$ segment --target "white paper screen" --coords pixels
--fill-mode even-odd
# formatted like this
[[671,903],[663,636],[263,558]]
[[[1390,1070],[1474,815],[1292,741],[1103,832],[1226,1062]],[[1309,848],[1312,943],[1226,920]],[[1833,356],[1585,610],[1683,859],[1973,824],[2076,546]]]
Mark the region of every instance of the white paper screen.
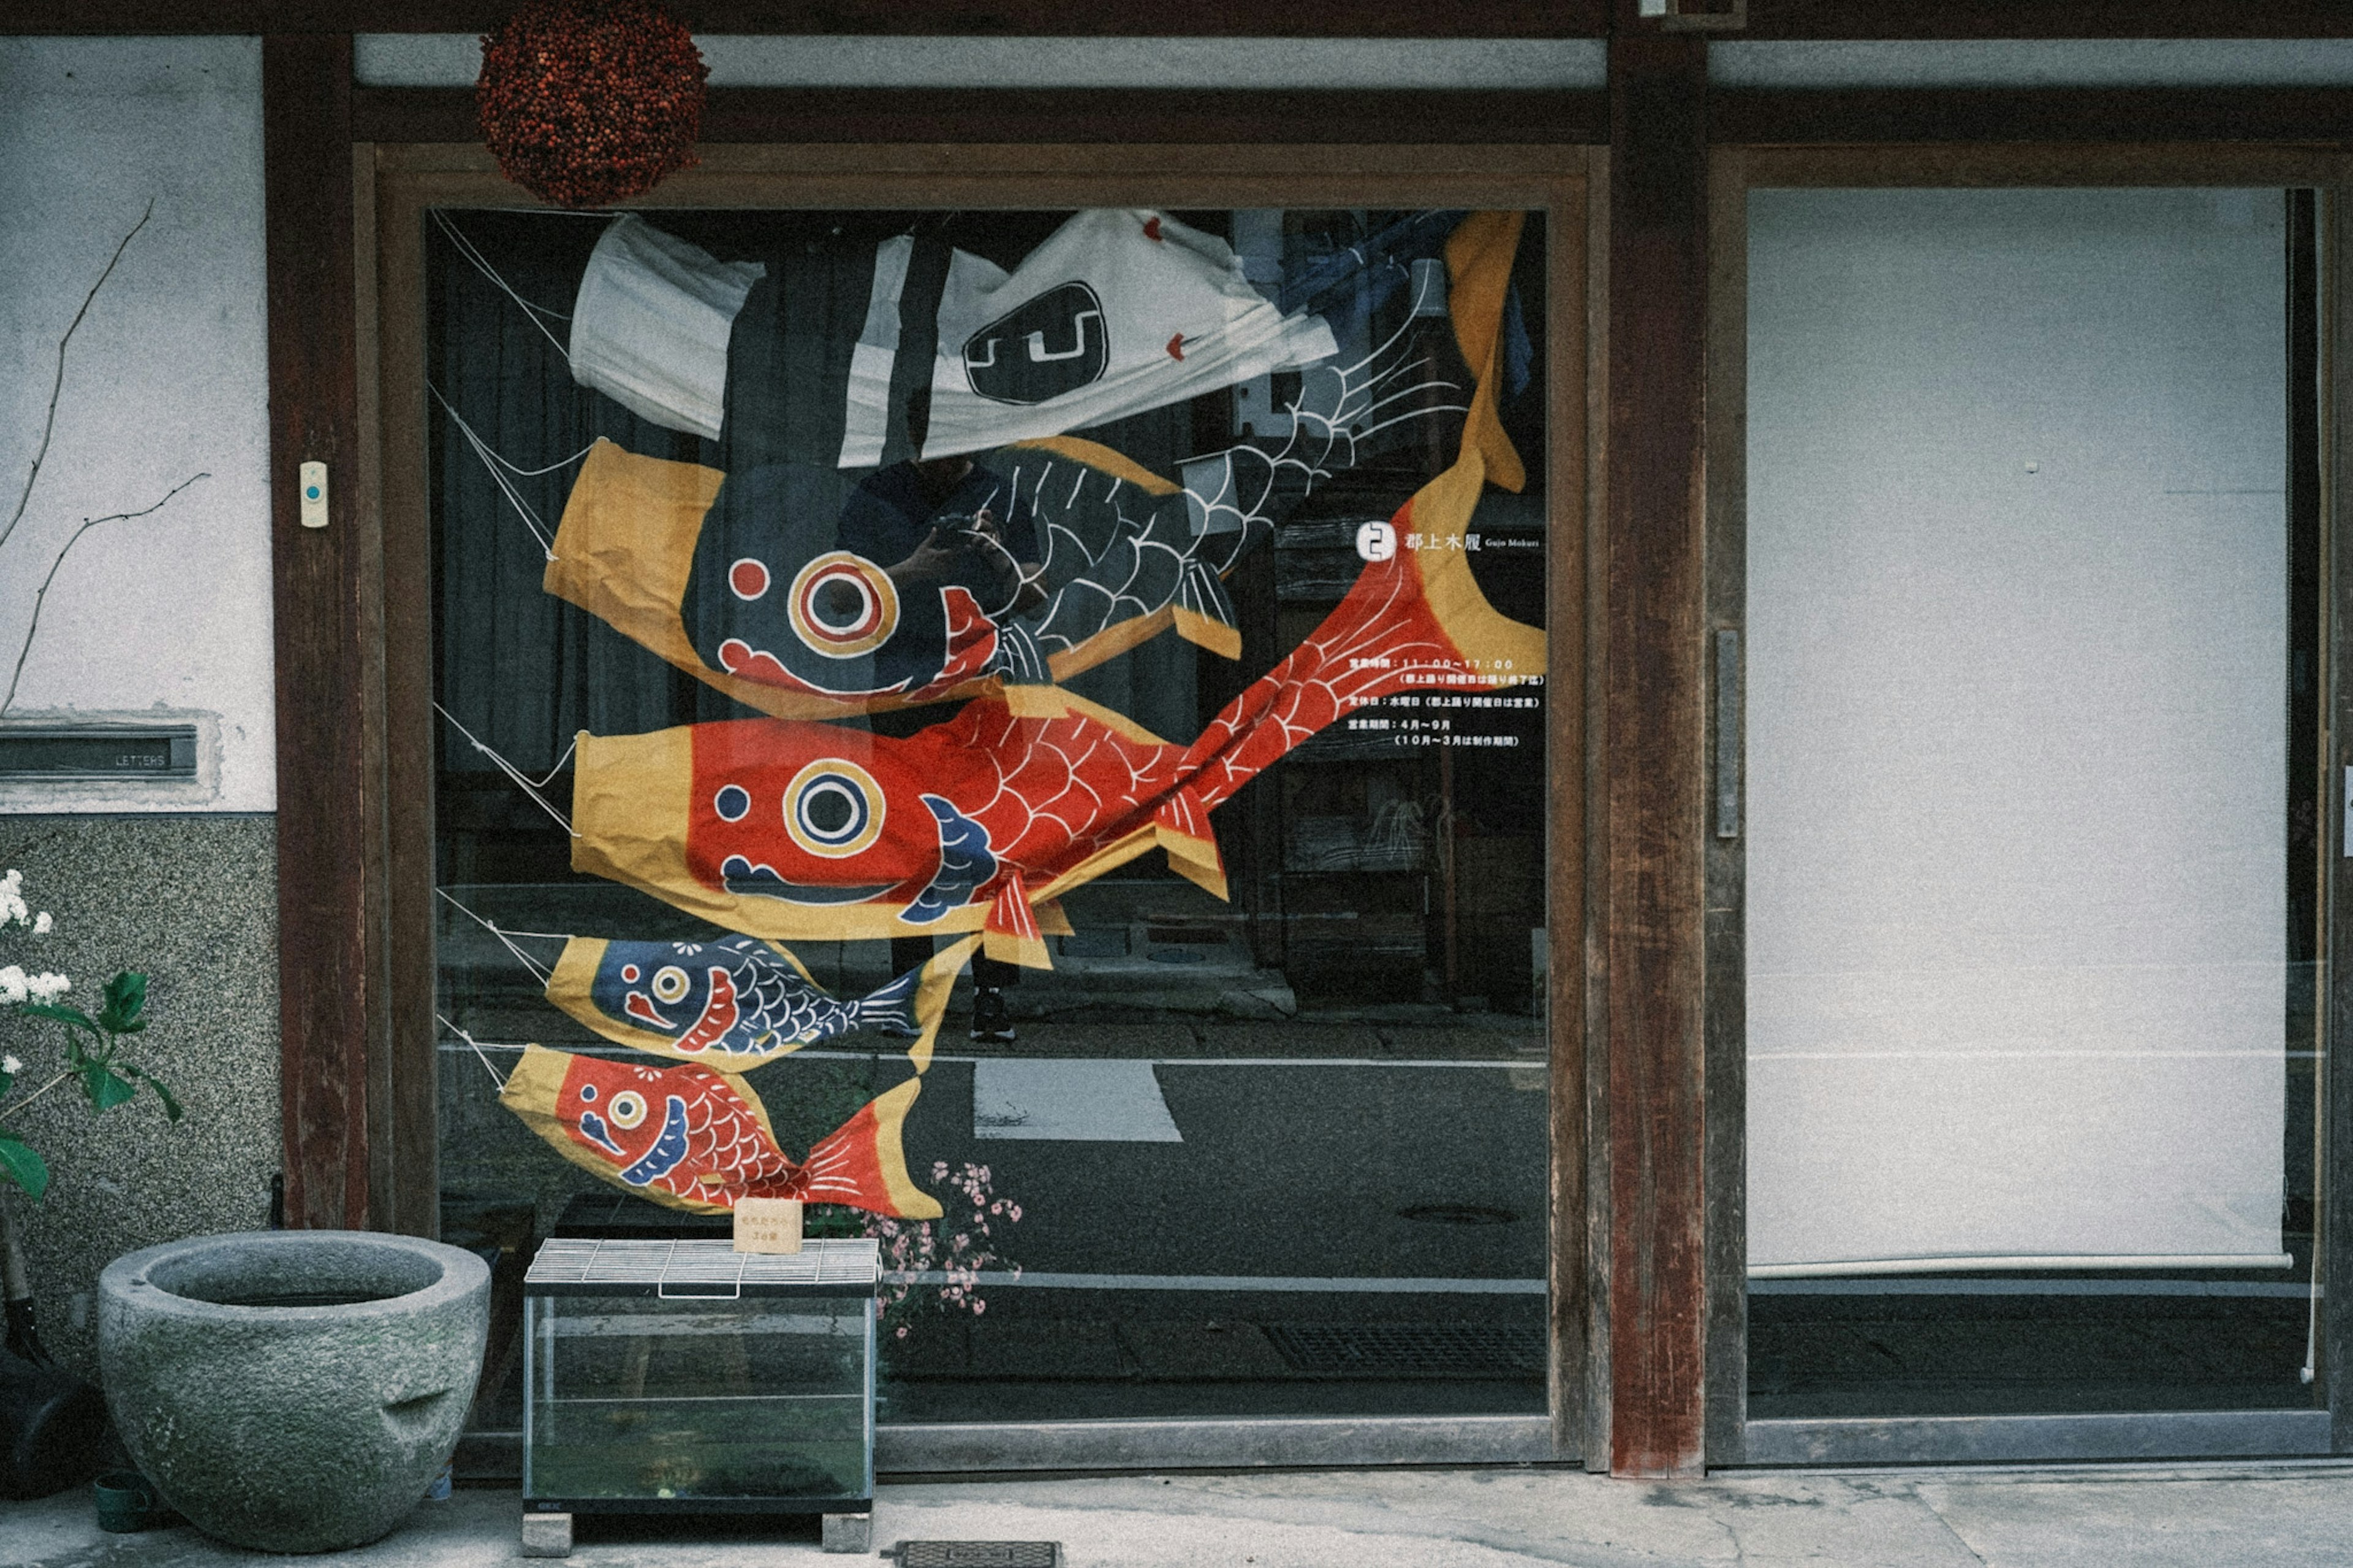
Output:
[[1746,692],[1748,1229],[1751,1267],[1778,1271],[1917,1260],[2277,1259],[2283,1183],[2286,588],[2283,216],[2276,191],[1759,191],[1750,195]]

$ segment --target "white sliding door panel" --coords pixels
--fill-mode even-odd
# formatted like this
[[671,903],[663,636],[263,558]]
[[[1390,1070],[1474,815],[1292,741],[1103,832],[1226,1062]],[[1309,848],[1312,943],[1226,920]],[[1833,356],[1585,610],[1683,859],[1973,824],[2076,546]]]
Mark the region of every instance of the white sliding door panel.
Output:
[[1776,1271],[1980,1259],[2280,1261],[2284,1014],[2286,563],[2283,195],[2273,191],[1755,191],[1749,207],[1746,835],[1750,1265]]

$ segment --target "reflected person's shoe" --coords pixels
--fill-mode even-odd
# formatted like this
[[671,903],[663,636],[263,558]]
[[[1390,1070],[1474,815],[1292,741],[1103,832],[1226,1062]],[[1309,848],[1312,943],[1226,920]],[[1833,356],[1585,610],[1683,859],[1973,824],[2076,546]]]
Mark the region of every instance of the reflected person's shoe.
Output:
[[1016,1037],[1008,1009],[1001,990],[990,988],[976,991],[969,1037],[975,1042],[1012,1043]]

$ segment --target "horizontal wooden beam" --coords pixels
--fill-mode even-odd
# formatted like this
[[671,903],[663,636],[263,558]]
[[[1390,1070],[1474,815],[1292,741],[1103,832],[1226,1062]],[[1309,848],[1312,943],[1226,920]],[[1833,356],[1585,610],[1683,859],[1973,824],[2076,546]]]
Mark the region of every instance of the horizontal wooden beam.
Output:
[[[903,0],[667,0],[673,14],[701,34],[974,36],[1454,37],[1567,37],[1601,36],[1606,30],[1606,0],[1455,0],[1440,7],[1417,0],[1325,0],[1322,5],[1284,7],[1231,0],[967,0],[951,4],[910,4]],[[132,34],[356,32],[481,33],[499,26],[514,9],[518,0],[13,0],[0,10],[0,34]]]
[[[969,89],[917,93],[880,89],[722,89],[712,91],[701,139],[709,143],[1009,143],[1023,142],[1176,144],[1575,143],[1601,142],[1607,135],[1607,97],[1600,91],[1187,91]],[[473,94],[467,89],[361,89],[353,94],[353,135],[358,141],[389,143],[480,141]]]
[[2353,140],[2353,89],[2132,89],[1749,90],[1718,89],[1710,94],[1709,138],[1725,144],[1962,142],[2282,142],[2309,143]]
[[2337,0],[1748,0],[1746,30],[1716,37],[1785,39],[1956,39],[2261,37],[2286,38],[2353,37],[2353,8]]
[[[1420,0],[1328,0],[1324,5],[1282,8],[1235,0],[1196,0],[1181,5],[1153,0],[967,0],[954,4],[908,4],[903,0],[669,0],[673,12],[697,32],[711,34],[933,36],[1461,37],[1592,37],[1609,32],[1607,0],[1460,0],[1436,6]],[[2353,37],[2353,6],[2331,0],[1749,0],[1746,29],[1728,37],[1820,39],[2268,37]],[[0,34],[129,34],[488,31],[511,14],[516,0],[14,0],[0,11]]]

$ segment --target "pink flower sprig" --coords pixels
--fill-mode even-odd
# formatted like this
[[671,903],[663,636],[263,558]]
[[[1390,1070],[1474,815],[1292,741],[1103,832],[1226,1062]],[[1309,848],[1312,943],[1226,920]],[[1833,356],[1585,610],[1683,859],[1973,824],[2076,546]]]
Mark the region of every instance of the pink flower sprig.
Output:
[[908,1338],[913,1310],[926,1300],[923,1275],[939,1275],[935,1304],[943,1310],[966,1310],[976,1317],[985,1314],[987,1303],[979,1289],[983,1272],[1001,1268],[1018,1279],[1021,1270],[999,1255],[995,1222],[1016,1224],[1023,1217],[1020,1205],[995,1195],[990,1167],[968,1163],[953,1172],[945,1162],[934,1162],[931,1181],[954,1194],[940,1220],[911,1221],[877,1215],[867,1217],[867,1233],[881,1243],[885,1275],[877,1298],[877,1316],[895,1341]]

